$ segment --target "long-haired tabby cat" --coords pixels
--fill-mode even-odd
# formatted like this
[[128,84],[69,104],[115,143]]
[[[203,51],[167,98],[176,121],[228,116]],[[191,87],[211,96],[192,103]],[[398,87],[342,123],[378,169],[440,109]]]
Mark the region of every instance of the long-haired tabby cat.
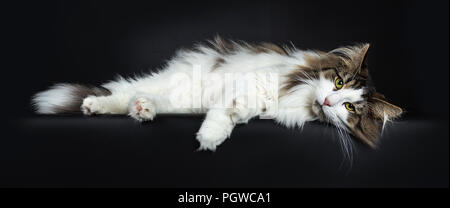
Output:
[[121,77],[114,81],[107,82],[100,87],[91,87],[75,84],[56,84],[48,90],[36,94],[31,100],[38,114],[74,113],[81,112],[86,115],[101,114],[126,114],[139,121],[151,120],[159,113],[206,113],[206,117],[196,136],[201,149],[213,150],[229,137],[236,124],[246,123],[253,117],[270,118],[287,127],[302,127],[305,122],[317,120],[333,124],[340,131],[341,139],[348,139],[349,132],[370,146],[375,147],[385,123],[400,116],[402,109],[386,101],[385,97],[370,86],[368,68],[366,60],[369,44],[361,44],[338,48],[328,52],[299,50],[294,47],[280,47],[271,43],[253,44],[225,40],[218,37],[211,41],[198,45],[190,50],[181,50],[160,70],[144,76],[126,79]]

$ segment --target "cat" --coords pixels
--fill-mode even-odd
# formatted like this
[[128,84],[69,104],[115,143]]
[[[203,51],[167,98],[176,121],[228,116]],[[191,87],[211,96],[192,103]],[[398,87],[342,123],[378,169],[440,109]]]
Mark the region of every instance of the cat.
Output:
[[76,84],[57,84],[45,91],[40,92],[33,96],[32,103],[37,114],[82,113],[86,115],[103,114],[126,114],[139,121],[151,121],[158,113],[193,114],[207,114],[196,136],[200,150],[214,150],[229,137],[236,124],[246,123],[254,117],[272,119],[277,123],[290,127],[302,127],[305,122],[317,120],[334,125],[339,131],[342,139],[346,139],[350,133],[364,143],[372,147],[376,147],[384,124],[402,115],[402,109],[388,102],[383,95],[377,92],[371,83],[367,62],[369,44],[358,44],[337,48],[328,52],[316,50],[300,50],[292,46],[280,46],[270,43],[250,44],[243,41],[232,41],[217,37],[202,44],[198,44],[191,49],[182,49],[158,71],[132,78],[119,77],[98,87],[92,87]]

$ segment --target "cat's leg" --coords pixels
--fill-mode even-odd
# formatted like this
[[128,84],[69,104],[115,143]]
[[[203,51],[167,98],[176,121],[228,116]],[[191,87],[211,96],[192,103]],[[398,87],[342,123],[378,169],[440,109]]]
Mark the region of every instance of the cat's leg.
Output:
[[207,112],[206,117],[201,126],[196,136],[196,138],[200,144],[199,150],[210,150],[214,151],[218,145],[219,145],[226,139],[230,136],[235,124],[231,118],[229,113],[225,110],[221,109],[212,109]]
[[156,105],[155,105],[153,97],[149,96],[139,95],[133,97],[130,101],[128,105],[128,115],[133,118],[141,122],[151,120],[156,116]]
[[255,112],[248,108],[243,102],[239,102],[235,99],[232,104],[223,108],[213,108],[208,111],[199,131],[198,132],[196,138],[200,144],[199,150],[210,150],[214,151],[221,143],[231,135],[232,131],[236,124],[249,122],[247,121],[254,116],[256,116]]
[[128,107],[128,115],[133,118],[139,121],[144,121],[153,120],[157,113],[168,113],[179,114],[192,113],[196,113],[195,109],[187,106],[173,104],[177,101],[170,100],[170,96],[162,96],[161,94],[145,93],[138,93],[131,98]]
[[82,103],[81,108],[82,112],[86,115],[99,114],[128,114],[128,104],[131,96],[127,94],[121,93],[112,94],[107,96],[89,96],[84,99]]

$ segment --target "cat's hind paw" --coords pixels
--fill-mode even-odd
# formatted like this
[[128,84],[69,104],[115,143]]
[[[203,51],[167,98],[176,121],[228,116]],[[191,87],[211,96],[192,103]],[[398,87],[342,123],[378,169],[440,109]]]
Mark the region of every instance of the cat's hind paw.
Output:
[[95,96],[89,96],[83,100],[83,102],[81,106],[81,111],[86,115],[90,115],[95,114],[100,112],[101,108],[100,104]]
[[152,102],[145,98],[138,98],[133,101],[135,102],[131,102],[129,108],[129,116],[141,122],[151,120],[155,117],[156,113],[156,111],[155,107]]

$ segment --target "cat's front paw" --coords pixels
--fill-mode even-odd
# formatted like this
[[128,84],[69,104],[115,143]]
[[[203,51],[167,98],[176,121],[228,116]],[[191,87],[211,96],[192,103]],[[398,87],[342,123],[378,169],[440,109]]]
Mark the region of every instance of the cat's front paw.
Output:
[[89,96],[83,100],[83,102],[81,106],[81,111],[86,115],[90,115],[95,114],[100,112],[101,108],[101,107],[96,97],[94,96]]
[[196,138],[199,142],[200,144],[200,148],[199,146],[198,150],[206,150],[215,151],[218,145],[220,145],[224,140],[228,138],[228,133],[223,129],[219,127],[219,128],[213,127],[215,126],[209,126],[207,123],[206,125],[202,125],[202,126],[196,136]]
[[152,103],[151,101],[150,101],[145,98],[137,98],[134,102],[130,103],[129,110],[129,116],[141,122],[151,120],[155,117],[156,113],[156,111],[155,107]]

